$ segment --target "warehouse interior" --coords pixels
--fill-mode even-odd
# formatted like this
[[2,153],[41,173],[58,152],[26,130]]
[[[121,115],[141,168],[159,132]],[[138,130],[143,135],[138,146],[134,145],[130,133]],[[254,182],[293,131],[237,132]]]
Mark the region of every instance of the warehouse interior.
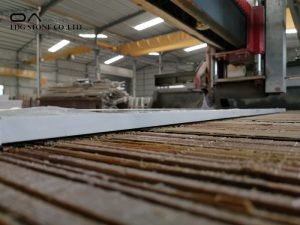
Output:
[[300,225],[300,94],[300,0],[55,0],[0,0],[0,225],[69,225],[106,224],[110,225],[197,224],[274,224]]

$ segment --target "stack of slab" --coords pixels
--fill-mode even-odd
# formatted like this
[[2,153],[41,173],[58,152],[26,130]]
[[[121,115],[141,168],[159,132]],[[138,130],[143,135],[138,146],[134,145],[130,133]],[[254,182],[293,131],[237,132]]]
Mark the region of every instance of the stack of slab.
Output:
[[57,106],[71,108],[87,109],[96,108],[127,108],[128,100],[128,93],[122,89],[124,89],[124,82],[119,82],[107,80],[93,81],[95,82],[85,79],[81,80],[78,80],[70,84],[59,84],[53,87],[48,88],[42,96],[40,100],[42,106]]
[[4,109],[17,108],[22,108],[22,100],[9,100],[9,96],[7,95],[1,95],[0,98],[0,109]]

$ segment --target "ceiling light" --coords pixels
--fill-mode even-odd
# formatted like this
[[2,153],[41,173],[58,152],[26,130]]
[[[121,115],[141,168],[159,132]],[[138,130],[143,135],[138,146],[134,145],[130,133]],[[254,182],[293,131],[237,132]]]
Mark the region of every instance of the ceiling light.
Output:
[[[79,34],[80,37],[87,38],[95,38],[95,34]],[[102,38],[103,39],[108,37],[108,36],[103,34],[99,34],[98,33],[97,38]]]
[[287,29],[286,32],[286,34],[296,34],[297,32],[297,30],[295,29]]
[[123,58],[125,56],[121,55],[117,55],[119,56],[116,56],[110,59],[105,61],[104,63],[106,64],[110,64],[119,60]]
[[149,53],[147,54],[149,55],[154,56],[158,56],[161,55],[157,52],[151,52]]
[[135,29],[139,31],[143,30],[156,25],[161,23],[165,21],[162,18],[158,17],[157,17],[153,19],[145,22],[133,27]]
[[54,45],[50,48],[47,50],[50,52],[55,52],[64,47],[70,43],[71,42],[67,40],[63,40]]
[[206,48],[208,46],[206,45],[208,44],[205,43],[201,44],[190,47],[184,49],[185,52],[189,52],[194,51],[200,49]]

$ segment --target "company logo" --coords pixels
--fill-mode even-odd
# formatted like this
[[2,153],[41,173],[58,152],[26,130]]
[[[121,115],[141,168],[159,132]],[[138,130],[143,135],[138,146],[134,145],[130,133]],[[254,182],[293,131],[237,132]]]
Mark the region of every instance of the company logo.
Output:
[[64,21],[65,20],[55,19],[46,19],[42,18],[36,13],[30,13],[19,12],[15,13],[11,13],[9,17],[11,22],[10,27],[11,30],[32,30],[36,31],[43,30],[67,31],[75,31],[82,30],[82,25],[80,24],[76,24]]
[[[35,13],[32,13],[28,19],[27,18],[25,14],[23,13],[14,13],[10,14],[10,21],[13,22],[29,22],[33,19],[39,20],[39,22],[41,22],[41,18]],[[32,21],[35,22],[35,21],[36,20]]]

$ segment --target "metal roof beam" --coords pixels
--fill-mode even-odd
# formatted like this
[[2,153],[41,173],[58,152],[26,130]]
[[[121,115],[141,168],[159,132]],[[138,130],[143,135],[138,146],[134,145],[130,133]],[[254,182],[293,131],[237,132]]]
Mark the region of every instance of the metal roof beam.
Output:
[[34,38],[33,38],[27,42],[22,46],[18,49],[17,48],[17,53],[21,52],[23,50],[33,42],[36,38],[35,36]]
[[137,16],[140,15],[145,12],[144,10],[140,10],[136,12],[126,16],[118,19],[112,22],[100,27],[97,27],[96,30],[97,34],[102,32],[103,31],[108,29],[123,22],[124,22]]
[[[50,11],[53,12],[58,15],[68,19],[73,20],[82,24],[90,26],[93,30],[95,28],[95,24],[93,24],[89,21],[85,19],[79,18],[74,15],[71,13],[67,11],[59,9],[60,8],[49,8]],[[128,37],[126,37],[118,33],[115,32],[110,34],[116,35],[122,38],[129,40],[132,40]],[[32,5],[36,6],[32,0],[23,0],[26,2]]]
[[288,0],[288,4],[290,11],[294,24],[295,27],[298,32],[297,34],[299,41],[300,39],[300,1],[292,0]]
[[39,15],[42,16],[44,15],[42,14],[45,14],[49,8],[50,9],[52,7],[53,7],[62,1],[64,0],[50,0],[48,3],[41,6],[41,10]]

